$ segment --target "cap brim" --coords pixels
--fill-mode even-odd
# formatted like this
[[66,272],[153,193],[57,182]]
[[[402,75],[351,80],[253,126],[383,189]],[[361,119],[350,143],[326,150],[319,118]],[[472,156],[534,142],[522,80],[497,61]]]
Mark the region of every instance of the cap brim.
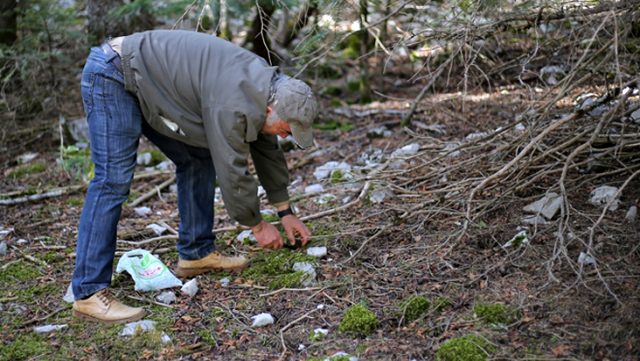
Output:
[[308,148],[313,146],[313,138],[312,129],[307,127],[302,126],[294,122],[293,121],[290,125],[291,132],[293,137],[298,145],[302,148]]

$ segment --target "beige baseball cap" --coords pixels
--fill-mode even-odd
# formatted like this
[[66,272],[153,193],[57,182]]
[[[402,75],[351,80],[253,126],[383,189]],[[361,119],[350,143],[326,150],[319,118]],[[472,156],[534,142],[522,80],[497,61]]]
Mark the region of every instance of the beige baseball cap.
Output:
[[279,74],[275,80],[273,86],[273,100],[272,104],[280,119],[285,120],[289,125],[291,129],[292,135],[298,145],[302,148],[308,148],[313,146],[313,142],[312,125],[318,114],[319,107],[312,90],[307,84],[302,81],[287,76],[283,74]]

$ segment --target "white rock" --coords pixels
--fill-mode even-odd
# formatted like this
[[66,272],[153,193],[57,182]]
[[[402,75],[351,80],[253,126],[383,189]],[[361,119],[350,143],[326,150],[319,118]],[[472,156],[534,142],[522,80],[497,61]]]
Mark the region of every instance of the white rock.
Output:
[[273,324],[275,321],[272,315],[268,313],[261,313],[259,314],[251,317],[253,320],[252,327],[262,327],[268,325]]
[[141,153],[137,155],[136,163],[139,165],[146,166],[150,165],[152,161],[152,154],[148,152],[144,152],[146,153]]
[[313,185],[306,186],[304,190],[305,195],[306,194],[313,193],[319,193],[324,191],[324,189],[322,185],[320,184],[311,184]]
[[155,326],[156,322],[151,320],[141,320],[135,322],[127,323],[119,334],[121,336],[134,336],[137,332],[141,333],[155,330]]
[[155,166],[156,169],[161,170],[168,170],[172,168],[172,162],[168,160],[164,160]]
[[14,231],[14,228],[5,228],[1,226],[0,227],[0,240],[4,239],[10,234]]
[[321,246],[317,247],[309,247],[307,250],[307,255],[320,258],[321,257],[323,257],[327,255],[327,247]]
[[165,333],[163,331],[161,338],[161,343],[164,344],[171,342],[171,338]]
[[195,278],[187,282],[181,287],[181,291],[185,294],[191,297],[195,296],[195,295],[198,291],[198,286],[197,279]]
[[344,357],[348,357],[348,360],[351,361],[358,361],[358,358],[354,356],[352,356],[344,352],[340,351],[324,359],[324,361],[333,361],[339,358],[339,359],[343,359]]
[[63,297],[63,301],[67,303],[73,303],[75,300],[73,291],[72,286],[72,284],[70,283],[64,296]]
[[251,230],[245,230],[241,232],[236,238],[238,241],[243,242],[246,240],[252,242],[257,242],[257,241]]
[[632,112],[630,116],[632,120],[636,123],[640,123],[640,109],[638,109],[633,112]]
[[134,212],[139,216],[144,216],[148,215],[152,212],[151,208],[144,206],[142,207],[138,207],[134,208]]
[[562,197],[554,192],[549,192],[542,198],[524,207],[523,211],[536,214],[540,214],[544,216],[548,220],[552,219],[560,208],[562,203]]
[[322,310],[326,307],[325,306],[324,304],[318,304],[316,307],[316,309],[321,310]]
[[37,333],[47,333],[60,330],[65,328],[69,326],[66,324],[58,324],[60,325],[48,324],[50,325],[37,326],[33,327],[33,331]]
[[227,277],[220,279],[221,288],[222,287],[228,287],[231,281],[228,277]]
[[518,247],[522,245],[530,244],[529,243],[529,238],[528,240],[527,230],[523,230],[518,233],[510,240],[501,247],[506,248],[516,245]]
[[519,132],[523,132],[527,129],[526,128],[522,123],[517,123],[514,128],[515,131]]
[[625,216],[625,220],[630,223],[634,223],[636,219],[637,215],[637,207],[635,206],[631,206],[628,210]]
[[337,198],[335,195],[328,193],[324,194],[323,194],[316,198],[314,201],[316,204],[323,205],[329,203],[333,201]]
[[522,223],[532,225],[544,225],[548,224],[547,220],[543,217],[538,215],[527,215],[522,218]]
[[589,254],[584,252],[580,252],[578,259],[578,263],[584,265],[595,265],[596,263],[595,259],[590,255]]
[[266,195],[266,190],[260,185],[257,190],[257,196],[259,197],[263,197],[261,196]]
[[380,188],[372,191],[369,195],[369,200],[373,203],[380,203],[384,202],[387,198],[392,198],[394,195],[392,191],[388,189],[384,188]]
[[[178,184],[171,184],[169,187],[169,191],[172,193],[177,193],[178,188],[177,185]],[[218,193],[216,193],[216,200],[217,202]]]
[[326,178],[330,175],[333,170],[338,169],[345,171],[351,171],[351,166],[347,163],[343,162],[329,161],[323,165],[316,168],[314,172],[314,176],[317,180],[321,180]]
[[314,267],[311,263],[307,262],[295,262],[293,266],[293,270],[297,272],[301,271],[305,273],[305,277],[301,277],[302,284],[306,287],[314,286],[316,282],[316,272]]
[[446,157],[454,158],[459,157],[461,153],[460,150],[455,150],[460,147],[460,144],[452,142],[445,143],[445,144],[443,148],[442,153],[448,153]]
[[418,153],[420,146],[418,143],[412,143],[395,150],[391,155],[391,157],[409,157],[414,155]]
[[490,134],[486,132],[473,132],[475,133],[468,134],[465,138],[466,141],[472,141],[486,137]]
[[563,68],[559,66],[553,65],[551,66],[547,66],[543,67],[540,71],[540,78],[548,84],[551,85],[556,85],[559,81],[555,75],[563,76],[565,72]]
[[392,136],[393,133],[384,126],[383,126],[371,129],[367,132],[367,136],[371,138],[379,138],[388,137]]
[[619,188],[611,186],[603,185],[593,190],[590,195],[590,203],[596,206],[606,206],[610,201],[611,203],[608,208],[610,211],[614,211],[618,209],[620,203],[619,199],[613,199]]
[[162,235],[163,233],[167,231],[167,228],[154,223],[147,225],[145,228],[153,230],[156,234],[158,236]]
[[26,153],[25,153],[17,157],[17,162],[21,164],[29,163],[39,155],[38,153],[30,152]]
[[0,244],[0,256],[4,256],[7,254],[8,246],[7,248],[7,243],[5,241],[1,241]]
[[299,344],[298,349],[298,351],[302,351],[305,350],[306,346],[303,344]]
[[19,245],[25,245],[29,243],[29,241],[25,239],[20,239],[15,242]]
[[176,300],[176,296],[174,292],[172,291],[165,291],[156,296],[156,300],[164,304],[170,304],[175,302]]
[[321,334],[325,336],[329,334],[329,330],[328,329],[320,328],[315,328],[314,330],[314,334]]

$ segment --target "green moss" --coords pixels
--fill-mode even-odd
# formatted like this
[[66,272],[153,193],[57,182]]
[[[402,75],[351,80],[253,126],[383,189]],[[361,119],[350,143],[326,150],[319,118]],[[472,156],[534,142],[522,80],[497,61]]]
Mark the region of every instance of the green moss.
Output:
[[84,203],[84,199],[79,197],[70,197],[66,200],[66,204],[70,206],[82,206]]
[[443,297],[437,297],[433,302],[433,309],[439,312],[440,312],[452,306],[452,302],[448,299]]
[[295,252],[285,248],[275,251],[271,251],[261,252],[251,260],[251,266],[242,272],[242,276],[262,284],[267,284],[271,288],[294,287],[299,286],[301,280],[300,273],[292,270],[293,264],[297,262],[309,262],[314,263],[316,259],[303,253]]
[[47,353],[48,349],[48,344],[45,338],[37,334],[31,333],[27,333],[18,336],[14,341],[4,345],[0,350],[0,358],[4,360],[21,360],[41,358]]
[[316,332],[314,329],[309,335],[308,340],[311,342],[318,342],[324,340],[327,335],[325,333],[321,332]]
[[45,254],[42,258],[43,260],[49,264],[51,264],[63,261],[65,259],[64,255],[59,252],[55,252],[51,251]]
[[343,89],[339,87],[335,86],[328,86],[324,88],[323,92],[328,95],[331,96],[338,96],[342,95],[343,91]]
[[151,165],[156,165],[166,160],[167,158],[161,151],[156,149],[153,149],[148,152],[151,154]]
[[18,261],[20,262],[13,263],[4,269],[0,268],[0,283],[6,284],[10,282],[23,281],[31,280],[39,276],[41,274],[36,267],[23,261]]
[[342,170],[340,169],[336,169],[332,171],[330,175],[330,182],[334,184],[344,182],[344,175]]
[[44,172],[47,168],[46,163],[40,162],[35,162],[37,163],[32,163],[19,166],[11,172],[10,172],[8,176],[15,179],[30,175]]
[[197,332],[198,336],[202,339],[202,341],[212,347],[216,347],[218,346],[216,338],[214,333],[211,331],[207,329],[201,329]]
[[378,320],[376,315],[361,304],[356,304],[348,309],[345,313],[339,326],[339,331],[356,336],[366,336],[372,333],[378,326]]
[[414,296],[400,303],[400,308],[403,317],[406,322],[410,322],[418,318],[429,310],[431,303],[425,297],[421,296]]
[[473,310],[475,315],[481,320],[485,323],[490,324],[508,324],[514,322],[517,318],[517,311],[505,305],[501,304],[487,304],[481,303],[475,305]]
[[297,271],[297,272],[281,274],[276,276],[269,282],[268,287],[273,290],[277,289],[286,288],[298,288],[302,286],[302,278],[304,277],[305,273],[301,271]]
[[337,129],[340,125],[335,119],[330,119],[330,120],[320,123],[313,123],[312,127],[316,129],[323,130],[333,130]]
[[269,222],[274,222],[279,221],[279,218],[276,213],[265,213],[267,214],[262,214],[262,217],[264,221]]
[[489,343],[486,339],[476,335],[466,335],[461,337],[448,340],[436,351],[436,361],[486,361],[489,355],[495,352],[495,347]]

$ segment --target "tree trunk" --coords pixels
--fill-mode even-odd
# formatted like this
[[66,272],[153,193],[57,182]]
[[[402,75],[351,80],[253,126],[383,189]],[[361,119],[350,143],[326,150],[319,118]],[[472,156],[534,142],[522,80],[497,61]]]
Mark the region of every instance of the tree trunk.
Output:
[[367,54],[369,50],[369,34],[365,27],[367,26],[368,8],[368,0],[359,0],[360,10],[360,27],[361,29],[359,33],[360,37],[360,103],[367,103],[371,101],[371,90],[369,80]]
[[90,44],[99,44],[109,37],[116,37],[130,34],[134,32],[153,29],[155,25],[155,17],[143,6],[140,11],[132,15],[122,16],[113,16],[112,11],[124,5],[124,0],[87,0],[87,4],[88,24],[87,28]]
[[317,9],[317,5],[316,1],[310,0],[303,8],[296,17],[294,22],[290,22],[286,25],[287,27],[281,42],[282,47],[288,48],[292,42],[298,35],[301,29],[302,29],[308,24],[310,17],[316,13]]
[[4,0],[0,2],[0,45],[5,45],[9,46],[13,45],[17,38],[17,13],[16,15],[17,0]]

